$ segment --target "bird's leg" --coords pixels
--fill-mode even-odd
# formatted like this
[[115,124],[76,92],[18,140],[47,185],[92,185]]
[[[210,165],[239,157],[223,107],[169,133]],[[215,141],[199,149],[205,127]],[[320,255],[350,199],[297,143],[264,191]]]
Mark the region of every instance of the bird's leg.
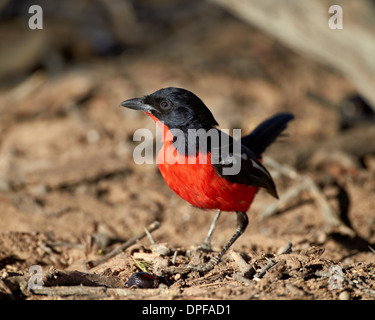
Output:
[[212,251],[211,244],[211,239],[214,231],[216,227],[218,221],[221,214],[221,210],[218,210],[214,219],[211,224],[209,231],[204,241],[201,245],[197,247],[197,250],[209,252],[210,251]]
[[246,213],[244,212],[237,211],[237,228],[234,234],[230,240],[225,244],[218,256],[214,257],[208,262],[202,265],[195,266],[191,269],[193,270],[201,272],[206,272],[210,270],[216,265],[218,264],[223,256],[226,252],[237,239],[237,238],[241,236],[245,230],[248,224],[248,218]]

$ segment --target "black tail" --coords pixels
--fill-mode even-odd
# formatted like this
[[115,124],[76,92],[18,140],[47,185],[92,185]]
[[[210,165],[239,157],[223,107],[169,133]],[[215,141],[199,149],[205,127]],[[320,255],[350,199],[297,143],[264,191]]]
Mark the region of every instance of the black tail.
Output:
[[275,141],[282,131],[286,129],[288,122],[294,118],[293,114],[286,112],[275,114],[272,118],[271,118],[264,121],[253,130],[253,132],[248,135],[241,138],[241,143],[246,146],[260,158],[261,155],[271,143]]

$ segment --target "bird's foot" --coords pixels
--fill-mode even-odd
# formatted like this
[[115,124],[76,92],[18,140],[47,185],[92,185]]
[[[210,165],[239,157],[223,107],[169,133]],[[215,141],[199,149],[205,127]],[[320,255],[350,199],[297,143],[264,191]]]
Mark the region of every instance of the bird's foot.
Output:
[[203,252],[211,252],[213,251],[211,246],[210,242],[204,241],[203,243],[196,248],[196,250]]
[[209,271],[213,269],[221,260],[219,257],[213,257],[206,263],[198,265],[189,266],[193,272],[194,271],[202,272],[204,273]]
[[163,276],[166,274],[187,274],[193,271],[196,271],[205,273],[213,269],[221,260],[219,257],[214,257],[206,263],[197,265],[185,265],[180,267],[170,266],[161,270],[160,275],[157,276]]

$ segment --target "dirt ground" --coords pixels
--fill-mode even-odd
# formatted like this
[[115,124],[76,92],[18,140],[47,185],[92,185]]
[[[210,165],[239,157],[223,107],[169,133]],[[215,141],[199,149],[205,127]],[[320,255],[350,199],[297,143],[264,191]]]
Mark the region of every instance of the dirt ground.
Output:
[[[82,59],[53,74],[44,65],[30,69],[10,85],[2,85],[0,96],[0,299],[317,299],[366,300],[375,298],[375,245],[375,137],[374,122],[358,121],[344,126],[341,110],[350,103],[347,98],[357,94],[355,88],[336,71],[292,52],[267,35],[220,11],[205,25],[202,19],[197,26],[182,26],[173,35],[149,47],[123,51],[120,55]],[[174,194],[163,181],[156,164],[136,165],[133,160],[133,151],[139,142],[133,140],[134,131],[142,127],[155,131],[155,124],[146,115],[119,107],[119,103],[126,99],[143,95],[168,86],[183,87],[196,93],[209,107],[222,128],[241,128],[245,134],[275,112],[291,111],[295,116],[284,137],[266,151],[268,167],[273,175],[281,198],[294,190],[294,195],[279,204],[278,210],[266,216],[276,201],[263,191],[259,192],[249,212],[249,226],[220,263],[208,273],[164,273],[155,288],[126,288],[125,283],[133,273],[141,271],[140,264],[150,273],[160,276],[166,268],[205,261],[219,251],[235,230],[236,216],[230,212],[223,213],[213,239],[213,252],[202,253],[195,250],[205,237],[215,213],[194,208]],[[114,257],[92,268],[88,264],[135,236],[140,235],[154,221],[160,221],[160,227],[151,233],[155,244],[145,237]],[[42,289],[30,288],[31,266],[41,266]],[[290,241],[292,252],[280,254]],[[290,170],[298,175],[283,173],[284,165]],[[272,167],[271,159],[281,166]],[[310,187],[300,187],[307,180]],[[327,213],[327,203],[334,218]],[[270,269],[263,270],[270,263],[274,264]]]

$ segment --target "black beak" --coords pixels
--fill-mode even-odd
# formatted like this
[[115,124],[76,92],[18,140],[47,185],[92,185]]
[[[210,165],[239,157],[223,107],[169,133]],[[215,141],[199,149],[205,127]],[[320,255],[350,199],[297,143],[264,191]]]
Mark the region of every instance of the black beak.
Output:
[[155,109],[153,107],[149,105],[144,103],[144,99],[143,97],[141,98],[137,98],[129,99],[125,101],[124,101],[119,105],[130,109],[131,109],[143,111],[148,112],[150,112]]

